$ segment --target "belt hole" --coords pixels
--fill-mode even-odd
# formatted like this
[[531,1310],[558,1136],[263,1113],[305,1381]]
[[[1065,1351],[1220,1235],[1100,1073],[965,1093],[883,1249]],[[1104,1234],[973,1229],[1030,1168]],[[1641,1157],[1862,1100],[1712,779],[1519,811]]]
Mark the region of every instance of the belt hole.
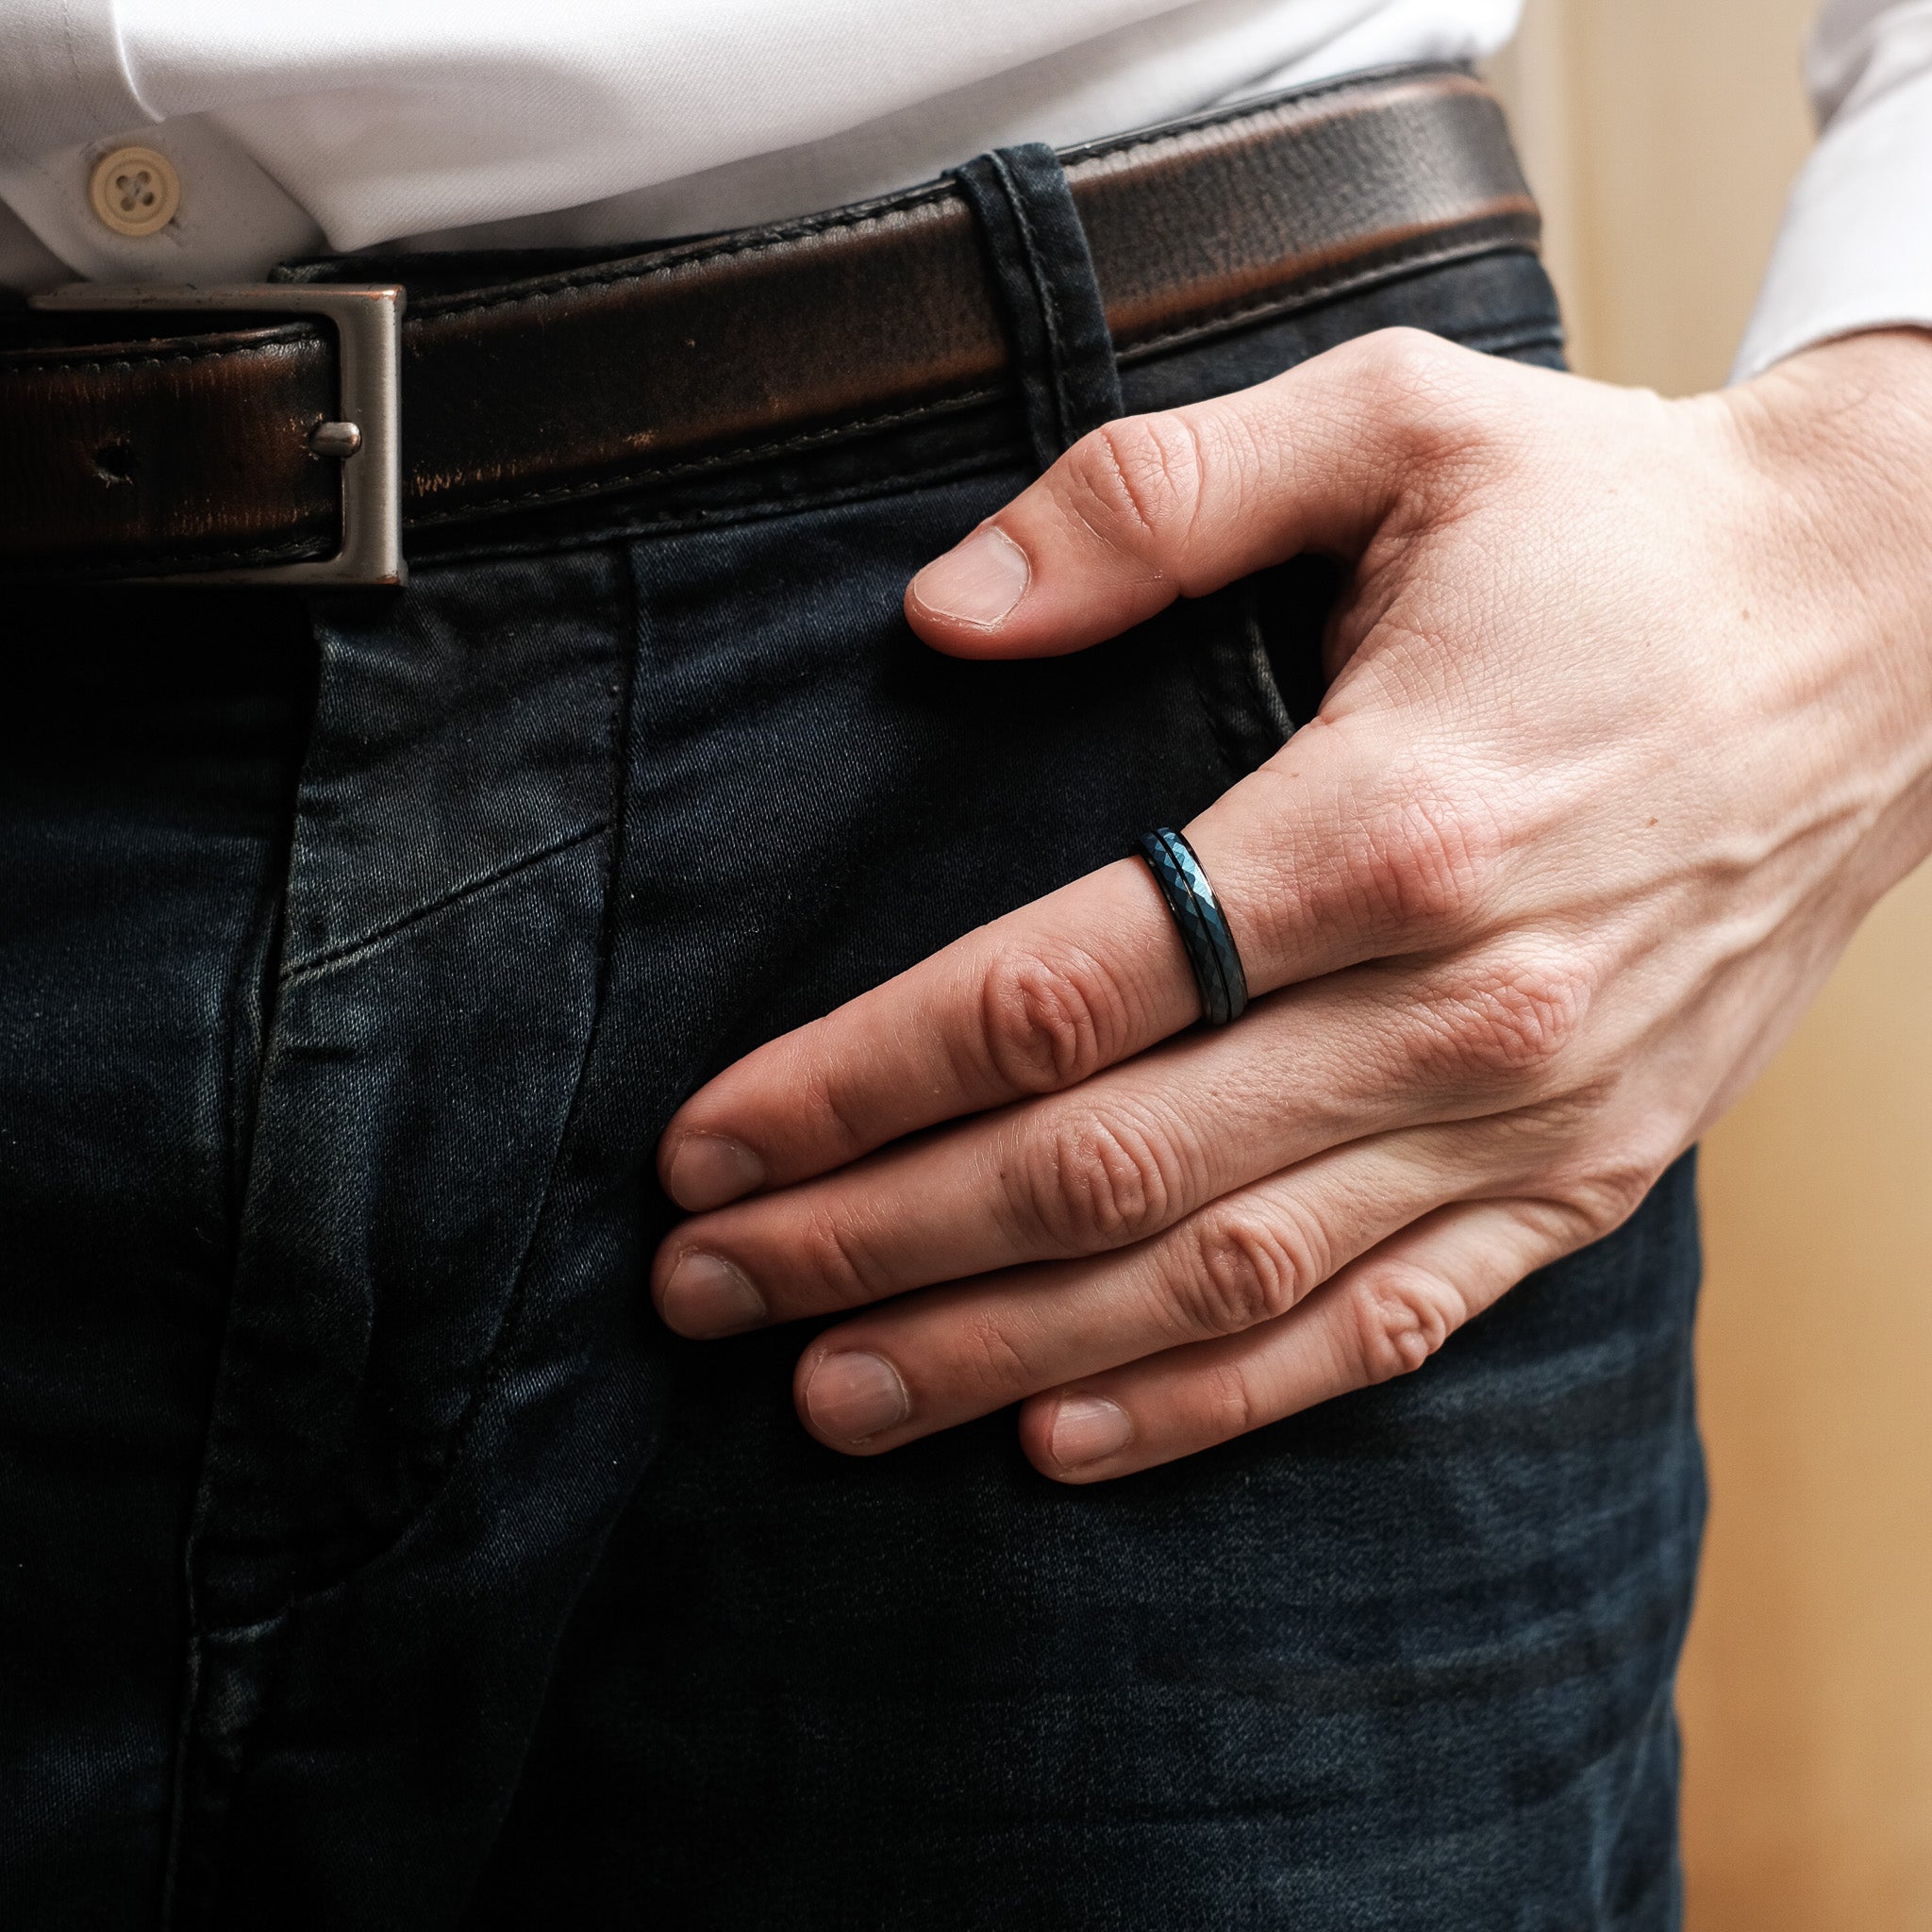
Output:
[[110,486],[131,484],[135,479],[135,460],[133,449],[127,442],[116,441],[100,445],[92,456],[96,479]]

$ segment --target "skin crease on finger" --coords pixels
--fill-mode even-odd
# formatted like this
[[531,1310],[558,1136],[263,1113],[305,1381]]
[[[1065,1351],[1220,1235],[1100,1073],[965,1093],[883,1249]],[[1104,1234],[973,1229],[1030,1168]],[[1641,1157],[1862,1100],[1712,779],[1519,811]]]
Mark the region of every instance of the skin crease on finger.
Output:
[[[918,1264],[860,1265],[832,1307],[896,1295],[810,1343],[796,1386],[805,1423],[831,1447],[862,1454],[1021,1399],[1022,1443],[1046,1474],[1085,1482],[1166,1460],[1420,1362],[1524,1274],[1609,1231],[1764,1065],[1875,899],[1932,847],[1932,339],[1896,330],[1814,348],[1738,391],[1677,403],[1489,359],[1406,331],[1364,339],[1249,391],[1097,432],[908,590],[908,616],[928,645],[966,657],[1078,650],[1187,596],[1309,548],[1335,552],[1354,570],[1327,641],[1334,681],[1320,718],[1186,829],[1226,908],[1257,992],[1307,1003],[1303,1059],[1334,1070],[1306,1092],[1284,1059],[1277,1104],[1307,1128],[1281,1138],[1278,1203],[1308,1194],[1295,1174],[1401,1132],[1430,1134],[1429,1182],[1367,1254],[1322,1227],[1246,1226],[1241,1239],[1336,1257],[1325,1288],[1303,1280],[1291,1307],[1238,1294],[1224,1335],[1147,1328],[1147,1288],[1191,1292],[1163,1231],[1203,1205],[1174,1175],[1259,1181],[1224,1085],[1174,1073],[1212,1062],[1211,1040],[1149,1052],[1191,1015],[1185,966],[1147,880],[1129,865],[1075,884],[729,1070],[679,1110],[659,1152],[666,1187],[702,1213],[667,1239],[653,1285],[668,1319],[682,1326],[675,1263],[723,1249],[749,1289],[741,1327],[805,1306],[787,1255],[918,1249]],[[1087,1099],[1094,1117],[1141,1123],[1120,1183],[1141,1206],[1100,1258],[1027,1266],[1024,1295],[921,1287],[990,1265],[974,1216],[1009,1217],[1013,1162],[1047,1164]],[[970,1119],[879,1163],[845,1169],[855,1152],[1006,1102],[996,1125]],[[935,1039],[980,1074],[952,1085],[907,1058]],[[1108,1351],[1109,1294],[1129,1332],[1152,1352]],[[919,1186],[894,1192],[891,1161],[912,1158]],[[1001,1006],[991,984],[1045,989]]]

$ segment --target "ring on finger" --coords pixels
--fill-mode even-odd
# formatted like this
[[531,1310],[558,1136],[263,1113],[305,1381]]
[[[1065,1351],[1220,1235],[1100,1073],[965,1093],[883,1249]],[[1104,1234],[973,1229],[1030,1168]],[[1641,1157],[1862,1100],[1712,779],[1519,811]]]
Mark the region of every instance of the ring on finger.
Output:
[[1241,1015],[1248,1004],[1247,979],[1239,950],[1210,882],[1191,844],[1178,831],[1162,828],[1141,837],[1135,849],[1149,866],[1182,939],[1200,996],[1203,1019],[1210,1025],[1225,1025]]

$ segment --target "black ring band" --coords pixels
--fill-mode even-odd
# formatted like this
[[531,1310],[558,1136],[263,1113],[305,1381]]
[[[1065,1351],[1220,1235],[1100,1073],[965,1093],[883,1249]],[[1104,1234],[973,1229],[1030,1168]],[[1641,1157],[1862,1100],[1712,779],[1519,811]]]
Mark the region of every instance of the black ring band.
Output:
[[1204,1021],[1212,1025],[1224,1025],[1240,1017],[1249,1004],[1246,978],[1239,951],[1209,881],[1187,839],[1172,829],[1164,828],[1141,837],[1136,848],[1151,869],[1183,940],[1200,995]]

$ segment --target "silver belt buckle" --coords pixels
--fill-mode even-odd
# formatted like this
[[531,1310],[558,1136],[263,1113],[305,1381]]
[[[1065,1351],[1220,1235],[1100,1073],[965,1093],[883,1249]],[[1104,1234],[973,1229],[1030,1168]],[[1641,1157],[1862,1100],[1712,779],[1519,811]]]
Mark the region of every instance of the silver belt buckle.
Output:
[[71,285],[30,297],[33,308],[58,311],[208,311],[292,313],[332,322],[339,343],[339,419],[314,426],[308,446],[318,458],[338,462],[341,479],[341,543],[328,559],[179,575],[151,581],[318,586],[399,586],[407,576],[401,543],[400,356],[405,291],[397,285],[317,285],[271,283],[197,287],[186,285]]

